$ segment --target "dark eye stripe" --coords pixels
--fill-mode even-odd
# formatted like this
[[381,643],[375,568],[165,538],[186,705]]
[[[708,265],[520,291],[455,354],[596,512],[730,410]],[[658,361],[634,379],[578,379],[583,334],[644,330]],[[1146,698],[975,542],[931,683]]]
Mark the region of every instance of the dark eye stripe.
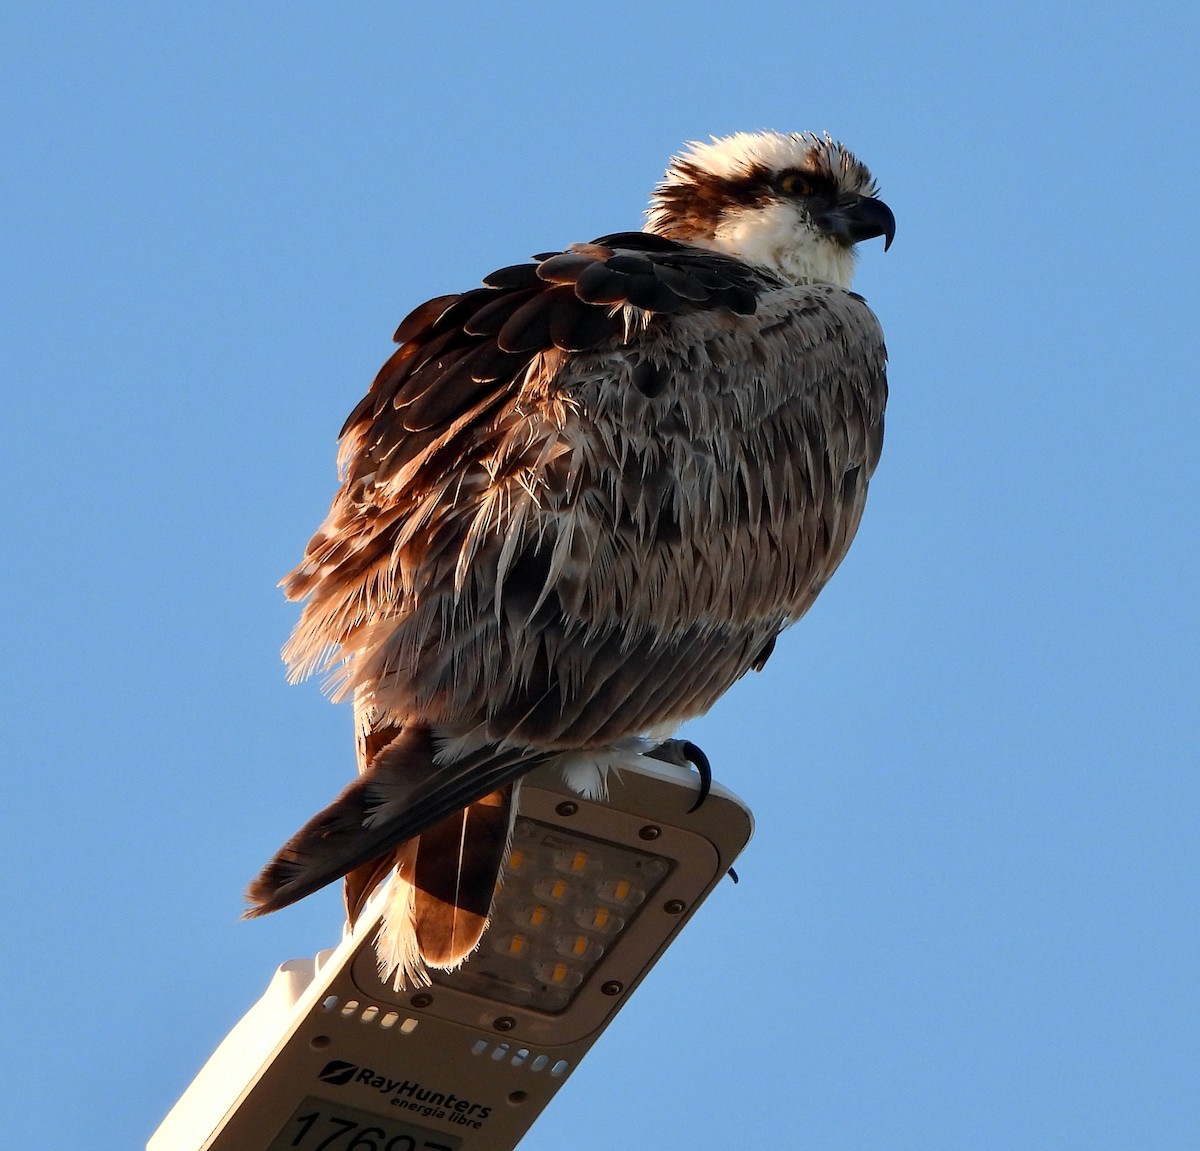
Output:
[[822,173],[796,169],[790,169],[779,174],[774,181],[774,186],[777,191],[785,195],[796,196],[820,196],[828,198],[836,198],[838,190],[835,182]]

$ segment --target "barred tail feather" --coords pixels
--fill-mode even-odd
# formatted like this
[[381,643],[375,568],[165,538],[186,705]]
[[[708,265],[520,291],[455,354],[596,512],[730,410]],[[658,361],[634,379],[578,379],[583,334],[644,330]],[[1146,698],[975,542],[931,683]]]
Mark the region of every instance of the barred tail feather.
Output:
[[455,763],[437,763],[430,729],[416,725],[402,730],[377,751],[367,738],[364,771],[334,802],[307,822],[273,857],[247,889],[248,918],[278,910],[344,876],[347,914],[353,924],[376,888],[392,873],[377,950],[385,979],[394,979],[396,987],[428,984],[426,967],[455,968],[476,948],[487,925],[512,826],[517,778],[532,766],[519,755],[498,755],[487,747]]
[[[427,728],[414,727],[403,730],[382,754],[328,806],[314,816],[281,847],[247,889],[246,898],[251,905],[244,915],[253,917],[279,910],[360,868],[370,867],[422,829],[403,818],[405,803],[393,798],[409,793],[435,777],[431,737]],[[393,818],[378,818],[386,799],[391,799],[398,810]]]

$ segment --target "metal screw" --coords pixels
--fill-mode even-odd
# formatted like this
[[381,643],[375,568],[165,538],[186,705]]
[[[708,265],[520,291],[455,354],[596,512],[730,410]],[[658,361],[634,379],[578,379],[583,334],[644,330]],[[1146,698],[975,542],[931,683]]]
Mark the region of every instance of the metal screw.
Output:
[[655,840],[660,836],[661,832],[659,827],[652,825],[646,825],[639,830],[638,834],[641,839],[647,841]]
[[557,814],[563,817],[569,817],[575,815],[578,810],[578,806],[575,802],[569,801],[565,801],[557,805],[556,810]]
[[674,915],[680,914],[685,908],[685,903],[677,899],[668,900],[664,905],[664,911],[669,914]]
[[497,1031],[506,1032],[512,1030],[516,1025],[515,1020],[511,1017],[499,1017],[494,1021],[493,1026]]
[[411,1005],[415,1008],[421,1009],[429,1007],[433,1001],[433,995],[424,992],[413,995],[410,1000]]
[[610,980],[601,985],[600,991],[607,996],[615,996],[620,994],[623,989],[623,984],[615,980]]

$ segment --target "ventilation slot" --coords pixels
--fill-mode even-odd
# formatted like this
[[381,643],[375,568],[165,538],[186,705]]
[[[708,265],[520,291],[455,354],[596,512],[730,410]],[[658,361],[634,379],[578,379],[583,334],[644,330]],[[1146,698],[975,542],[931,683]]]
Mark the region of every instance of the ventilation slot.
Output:
[[364,1006],[357,1000],[350,999],[343,1002],[337,995],[331,995],[322,1000],[321,1007],[325,1012],[336,1012],[346,1018],[357,1017],[361,1023],[377,1026],[383,1030],[394,1030],[403,1035],[410,1035],[417,1029],[419,1019],[411,1017],[401,1019],[400,1014],[393,1010],[383,1012],[379,1006],[372,1004]]
[[480,1056],[486,1053],[490,1059],[496,1062],[508,1061],[513,1067],[524,1067],[533,1072],[541,1072],[549,1068],[549,1074],[555,1078],[562,1078],[570,1068],[569,1061],[561,1059],[551,1065],[550,1055],[542,1054],[535,1054],[526,1048],[513,1049],[510,1043],[493,1044],[490,1040],[480,1038],[474,1041],[470,1049],[473,1055]]

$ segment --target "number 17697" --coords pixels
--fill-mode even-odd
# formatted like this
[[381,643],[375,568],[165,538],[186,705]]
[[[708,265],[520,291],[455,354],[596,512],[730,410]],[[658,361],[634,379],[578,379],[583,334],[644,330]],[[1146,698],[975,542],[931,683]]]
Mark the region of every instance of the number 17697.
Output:
[[461,1141],[456,1137],[433,1132],[408,1123],[385,1120],[356,1109],[329,1105],[317,1099],[307,1098],[303,1102],[267,1151],[428,1151],[457,1151]]

